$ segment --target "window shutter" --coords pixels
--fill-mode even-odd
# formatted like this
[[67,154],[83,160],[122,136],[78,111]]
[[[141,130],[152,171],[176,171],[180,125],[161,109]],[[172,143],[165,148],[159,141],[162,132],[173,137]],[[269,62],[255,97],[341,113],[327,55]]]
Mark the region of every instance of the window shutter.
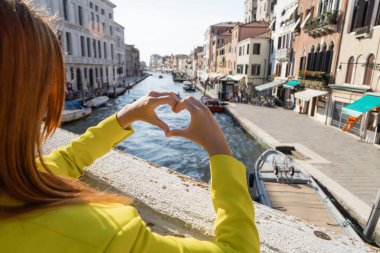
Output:
[[374,12],[374,2],[376,1],[372,0],[368,0],[368,4],[367,9],[365,16],[365,24],[363,25],[368,26],[372,25],[371,24],[372,16]]

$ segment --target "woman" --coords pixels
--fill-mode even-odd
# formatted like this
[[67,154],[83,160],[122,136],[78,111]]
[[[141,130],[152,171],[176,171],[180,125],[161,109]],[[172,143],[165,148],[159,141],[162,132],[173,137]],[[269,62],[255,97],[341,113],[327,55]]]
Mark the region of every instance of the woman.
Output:
[[[180,101],[174,93],[165,93],[153,92],[129,105],[116,114],[109,117],[72,142],[68,146],[55,150],[47,156],[42,156],[41,147],[44,140],[52,134],[59,124],[64,100],[64,65],[59,43],[53,31],[49,19],[31,7],[25,1],[7,0],[0,0],[0,251],[5,252],[187,252],[259,252],[259,241],[254,221],[253,206],[246,186],[244,165],[233,158],[224,136],[208,109],[196,99],[190,97]],[[150,231],[134,208],[127,205],[132,202],[125,197],[97,192],[77,180],[85,168],[134,132],[130,125],[138,119],[161,127],[168,137],[176,136],[190,139],[205,148],[209,152],[212,178],[211,195],[216,213],[215,242],[201,241],[189,238],[186,239],[159,235]],[[158,105],[169,104],[175,112],[187,109],[191,114],[192,119],[188,128],[179,130],[170,130],[168,126],[157,117],[154,110]]]

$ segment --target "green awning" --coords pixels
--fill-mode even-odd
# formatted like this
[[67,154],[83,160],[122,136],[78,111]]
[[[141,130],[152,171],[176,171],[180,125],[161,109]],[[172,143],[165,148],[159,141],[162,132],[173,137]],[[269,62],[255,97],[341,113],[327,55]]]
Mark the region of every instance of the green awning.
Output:
[[296,80],[289,80],[285,85],[284,83],[284,88],[293,88],[301,84],[300,81]]
[[327,85],[332,89],[337,90],[343,90],[348,91],[359,92],[364,93],[369,91],[370,90],[371,90],[369,86],[361,85],[342,84],[340,85],[332,84]]
[[275,81],[261,85],[255,87],[256,90],[260,92],[265,90],[277,87],[282,85],[286,82],[280,81]]
[[367,112],[377,107],[380,107],[380,98],[379,96],[369,95],[365,95],[365,96],[346,106],[342,108],[342,113],[348,115],[356,117],[358,117]]

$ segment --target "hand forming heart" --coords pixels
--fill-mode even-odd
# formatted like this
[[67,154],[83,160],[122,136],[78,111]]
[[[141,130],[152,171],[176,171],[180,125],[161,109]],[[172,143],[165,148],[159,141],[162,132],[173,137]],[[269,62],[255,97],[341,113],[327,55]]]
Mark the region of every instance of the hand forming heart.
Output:
[[[227,143],[223,133],[211,113],[209,109],[198,100],[192,97],[188,97],[181,101],[178,98],[175,93],[169,92],[159,92],[151,91],[148,95],[143,97],[131,104],[124,107],[117,115],[121,127],[126,128],[135,121],[141,120],[159,127],[164,131],[167,137],[182,137],[194,141],[206,149],[210,156],[217,154],[224,154],[231,155],[232,153]],[[178,129],[170,130],[169,126],[158,117],[155,111],[157,107],[166,104],[170,105],[172,109],[176,114],[183,110],[189,110],[191,117],[191,121],[188,127],[184,129]]]

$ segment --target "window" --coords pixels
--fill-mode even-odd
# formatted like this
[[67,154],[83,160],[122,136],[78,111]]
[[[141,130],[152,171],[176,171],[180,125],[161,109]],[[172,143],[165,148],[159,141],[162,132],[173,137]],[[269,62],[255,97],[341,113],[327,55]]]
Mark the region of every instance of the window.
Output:
[[259,64],[252,64],[251,71],[251,75],[254,76],[260,76],[261,65]]
[[104,15],[105,13],[104,9],[101,9],[101,14]]
[[260,55],[260,50],[261,44],[259,43],[254,43],[253,46],[253,54],[256,55]]
[[247,76],[248,72],[248,64],[245,65],[245,70],[244,72]]
[[114,46],[115,45],[111,44],[111,58],[113,61],[114,57]]
[[91,57],[91,42],[90,38],[87,38],[87,56],[90,57]]
[[249,55],[249,53],[250,45],[248,43],[247,48],[247,55]]
[[95,5],[95,11],[98,11],[98,7],[99,6]]
[[242,47],[239,47],[239,56],[243,55],[242,54]]
[[85,56],[85,39],[82,35],[80,38],[81,44],[81,54],[84,58]]
[[351,56],[348,61],[347,66],[347,71],[345,81],[345,83],[349,83],[348,84],[352,83],[352,77],[354,65],[354,57]]
[[112,19],[112,13],[109,13],[109,18]]
[[107,59],[107,45],[105,41],[104,44],[104,58]]
[[101,43],[102,42],[98,41],[98,50],[99,58],[102,58],[101,49]]
[[380,3],[378,7],[377,14],[375,24],[375,26],[380,25]]
[[92,11],[91,13],[91,26],[94,31],[95,29],[95,15]]
[[85,66],[84,71],[84,76],[86,80],[87,78],[87,68]]
[[102,26],[102,32],[105,33],[106,33],[105,23],[103,21]]
[[93,46],[94,58],[97,58],[97,52],[96,45],[96,41],[97,40],[93,39]]
[[244,55],[245,49],[245,44],[242,49],[242,55]]
[[100,24],[99,15],[96,15],[97,26],[97,30],[100,31]]
[[90,3],[90,7],[92,10],[93,6],[93,3],[91,1]]
[[110,28],[110,35],[113,36],[113,29],[111,25]]
[[370,26],[374,7],[375,0],[356,0],[354,6],[353,12],[351,18],[351,27],[350,32],[351,32],[359,28],[366,27]]
[[79,25],[83,26],[83,10],[81,6],[78,6],[78,17]]
[[281,49],[281,40],[282,40],[280,36],[278,39],[278,45],[277,49]]
[[363,84],[366,85],[370,85],[371,83],[372,77],[374,66],[374,62],[375,58],[373,54],[371,54],[367,59],[366,65],[365,68],[365,72]]
[[74,70],[74,69],[72,66],[70,69],[70,73],[71,81],[75,79]]
[[62,0],[63,8],[63,15],[65,20],[68,20],[68,0]]
[[71,33],[67,32],[66,33],[66,49],[68,54],[70,55],[74,54],[72,52],[72,40]]

